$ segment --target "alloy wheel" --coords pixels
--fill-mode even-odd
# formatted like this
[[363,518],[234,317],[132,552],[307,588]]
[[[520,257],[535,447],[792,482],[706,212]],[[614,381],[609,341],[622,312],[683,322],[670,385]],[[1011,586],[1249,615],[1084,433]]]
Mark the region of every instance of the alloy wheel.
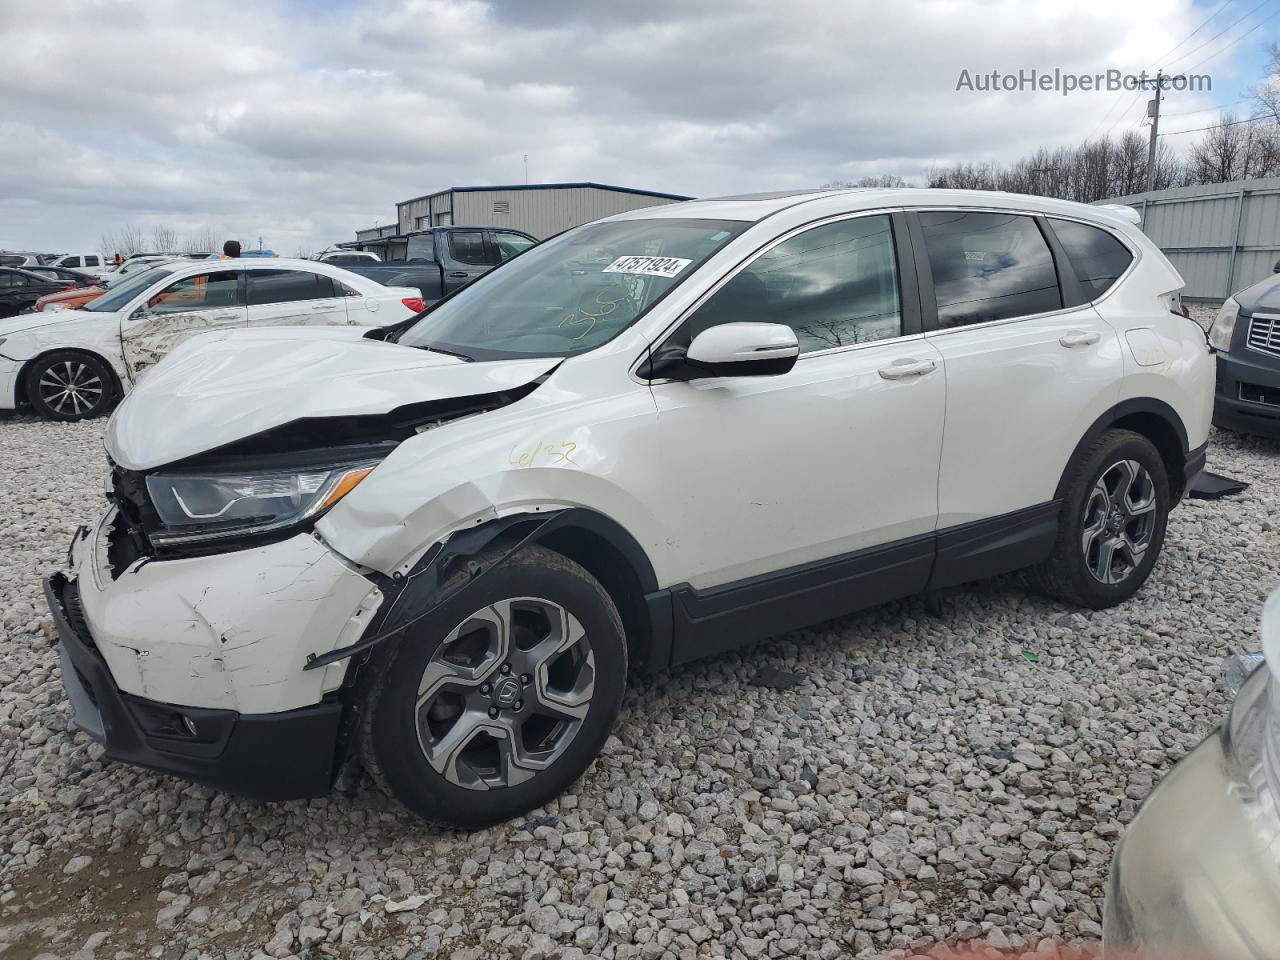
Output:
[[85,362],[74,360],[65,360],[51,364],[41,375],[38,384],[41,398],[49,408],[62,415],[77,416],[90,412],[100,403],[104,393],[104,385],[101,377]]
[[1103,470],[1086,500],[1082,536],[1082,545],[1085,562],[1091,576],[1102,584],[1115,585],[1127,579],[1140,566],[1150,544],[1156,524],[1156,486],[1149,472],[1136,460],[1127,459],[1115,463]]
[[538,598],[516,598],[493,603],[470,615],[447,635],[421,675],[414,709],[420,747],[432,768],[454,785],[476,790],[498,789],[522,784],[559,759],[577,735],[589,711],[595,683],[595,661],[589,639],[579,621],[561,605]]

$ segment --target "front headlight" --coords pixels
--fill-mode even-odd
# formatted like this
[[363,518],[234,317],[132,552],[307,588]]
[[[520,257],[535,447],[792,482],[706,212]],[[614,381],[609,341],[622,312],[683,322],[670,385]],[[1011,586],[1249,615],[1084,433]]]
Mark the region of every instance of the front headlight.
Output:
[[295,470],[270,470],[223,474],[153,473],[145,479],[150,500],[162,526],[149,536],[158,545],[267,533],[293,526],[328,510],[354,488],[373,470],[378,461],[364,461],[336,466],[319,466]]
[[1229,772],[1241,791],[1241,798],[1271,850],[1280,857],[1280,686],[1271,670],[1280,659],[1280,591],[1276,591],[1264,606],[1261,622],[1262,643],[1270,661],[1258,667],[1238,693],[1224,731],[1224,746]]
[[1209,331],[1209,342],[1212,347],[1221,352],[1229,352],[1236,322],[1239,312],[1239,303],[1230,296],[1222,305]]

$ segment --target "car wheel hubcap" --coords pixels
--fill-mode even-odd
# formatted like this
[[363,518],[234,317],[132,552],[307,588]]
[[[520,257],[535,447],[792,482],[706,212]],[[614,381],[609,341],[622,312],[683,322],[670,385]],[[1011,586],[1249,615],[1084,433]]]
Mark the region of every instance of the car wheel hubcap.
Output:
[[75,415],[90,412],[103,397],[103,381],[86,363],[70,360],[52,364],[43,372],[38,385],[41,397],[48,407],[60,414]]
[[1149,472],[1136,460],[1122,460],[1102,471],[1085,504],[1082,546],[1086,565],[1092,578],[1104,584],[1113,585],[1123,582],[1139,567],[1150,545],[1156,518],[1156,499],[1155,484]]
[[577,735],[588,713],[594,689],[595,663],[590,641],[579,621],[559,604],[536,598],[516,598],[491,604],[470,615],[448,634],[421,675],[414,709],[419,744],[430,766],[448,781],[466,789],[485,790],[519,785],[556,762]]

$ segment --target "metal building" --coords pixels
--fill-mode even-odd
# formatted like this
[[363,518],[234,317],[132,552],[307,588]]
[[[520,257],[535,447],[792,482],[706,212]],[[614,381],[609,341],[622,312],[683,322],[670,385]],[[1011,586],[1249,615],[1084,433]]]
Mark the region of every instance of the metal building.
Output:
[[397,203],[396,223],[357,231],[356,240],[337,245],[345,249],[375,243],[375,249],[392,249],[411,234],[439,226],[470,226],[509,227],[529,234],[540,240],[574,226],[629,210],[693,199],[686,196],[590,182],[453,187]]
[[1271,274],[1280,256],[1280,176],[1167,189],[1105,200],[1098,203],[1119,203],[1135,207],[1143,217],[1142,228],[1165,253],[1187,282],[1182,294],[1185,300],[1220,302],[1231,294]]
[[395,223],[386,225],[378,226],[362,230],[358,230],[356,234],[356,244],[369,242],[396,236],[398,232],[398,227]]

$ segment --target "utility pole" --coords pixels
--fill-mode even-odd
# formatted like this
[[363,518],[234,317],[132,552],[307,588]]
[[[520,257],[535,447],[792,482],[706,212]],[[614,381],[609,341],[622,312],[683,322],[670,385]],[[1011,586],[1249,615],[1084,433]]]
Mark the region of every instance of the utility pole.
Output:
[[1148,102],[1148,116],[1151,120],[1151,124],[1146,182],[1146,192],[1154,191],[1160,109],[1162,101],[1163,84],[1168,81],[1185,79],[1183,75],[1172,77],[1164,75],[1159,69],[1154,81],[1142,81],[1144,85],[1148,82],[1155,82],[1155,97]]
[[1146,191],[1150,192],[1154,189],[1158,135],[1159,114],[1162,97],[1162,90],[1164,77],[1162,71],[1158,71],[1155,80],[1155,98],[1148,102],[1148,115],[1151,119],[1151,123],[1146,182]]

